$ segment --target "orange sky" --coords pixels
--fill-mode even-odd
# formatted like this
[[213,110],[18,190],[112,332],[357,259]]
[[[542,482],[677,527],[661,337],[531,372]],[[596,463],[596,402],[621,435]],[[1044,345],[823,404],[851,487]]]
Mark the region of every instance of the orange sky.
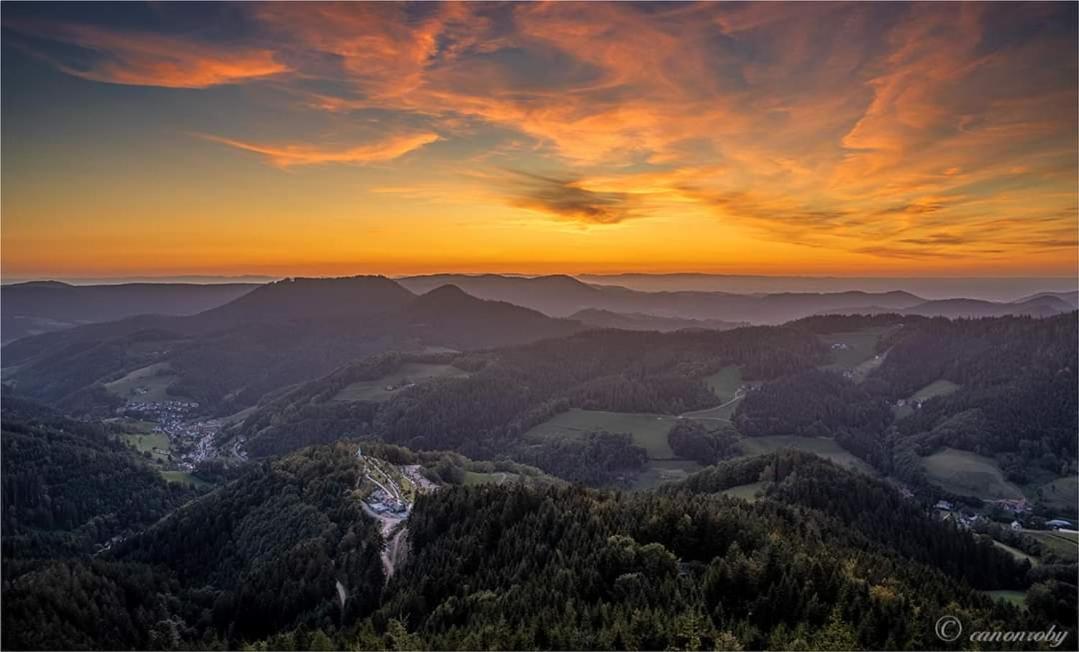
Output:
[[322,4],[14,6],[3,5],[2,273],[7,277],[232,274],[297,275],[451,271],[570,272],[661,271],[853,275],[1075,275],[1079,154],[1075,4],[511,4]]

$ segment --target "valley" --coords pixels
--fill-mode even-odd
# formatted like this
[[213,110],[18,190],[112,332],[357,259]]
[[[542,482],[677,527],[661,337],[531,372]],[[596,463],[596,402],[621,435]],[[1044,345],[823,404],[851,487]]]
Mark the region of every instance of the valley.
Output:
[[[37,604],[47,572],[35,555],[72,554],[66,572],[114,592],[139,568],[154,569],[136,583],[162,619],[184,623],[180,639],[208,644],[216,637],[262,645],[313,627],[343,645],[380,647],[406,635],[448,647],[501,640],[465,636],[442,615],[455,612],[478,628],[490,612],[461,606],[494,595],[515,605],[516,592],[561,585],[552,568],[589,573],[549,551],[593,559],[616,611],[645,597],[634,587],[646,577],[668,600],[692,600],[669,585],[666,568],[704,592],[743,554],[704,542],[725,542],[735,521],[746,531],[744,544],[760,548],[759,527],[783,532],[823,565],[833,553],[779,523],[816,518],[829,544],[901,556],[914,569],[890,586],[914,600],[914,585],[960,583],[978,588],[971,612],[999,603],[1034,613],[1046,594],[1059,595],[1079,557],[1074,440],[1075,368],[1060,363],[1074,353],[1077,314],[956,321],[895,314],[810,316],[781,325],[657,330],[595,328],[444,287],[419,295],[375,278],[284,281],[191,317],[157,317],[79,327],[5,346],[5,433],[44,432],[37,455],[88,495],[114,496],[101,482],[137,488],[108,502],[89,502],[72,512],[71,495],[20,474],[18,493],[4,489],[14,533],[4,543],[22,569],[11,595],[17,606]],[[117,476],[73,474],[68,465],[82,453],[71,437],[91,437]],[[764,646],[754,614],[720,620],[735,628],[704,633]],[[819,634],[828,615],[787,606]],[[569,513],[589,518],[587,529],[570,535]],[[116,607],[111,617],[134,622],[144,616]],[[154,646],[145,638],[109,639],[119,645]],[[22,444],[4,460],[30,461]],[[437,611],[421,606],[420,596],[438,596]],[[517,578],[514,590],[488,567]],[[551,533],[547,548],[523,549]],[[589,553],[571,547],[589,539]],[[192,615],[212,606],[210,619]]]

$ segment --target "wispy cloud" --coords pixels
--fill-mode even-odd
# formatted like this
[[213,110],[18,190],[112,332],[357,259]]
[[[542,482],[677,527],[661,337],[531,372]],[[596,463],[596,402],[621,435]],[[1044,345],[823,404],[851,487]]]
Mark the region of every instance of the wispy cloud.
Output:
[[[559,220],[606,226],[659,214],[656,204],[686,206],[753,237],[884,258],[997,256],[1004,249],[1029,256],[1072,241],[1076,230],[1079,69],[1074,5],[946,3],[724,3],[643,5],[632,3],[299,4],[261,3],[241,6],[251,29],[229,44],[76,25],[13,28],[90,50],[96,55],[89,63],[53,58],[72,75],[118,83],[197,88],[277,76],[299,118],[384,119],[387,135],[373,142],[335,148],[308,142],[269,144],[220,135],[203,137],[262,156],[275,166],[389,162],[439,139],[454,147],[498,150],[499,138],[515,142],[497,161],[484,162],[489,179],[466,178],[461,193],[474,193],[478,182],[505,203]],[[439,170],[464,173],[464,166],[438,159]],[[554,171],[543,175],[502,173],[506,168]]]
[[278,145],[250,143],[212,135],[200,134],[204,139],[262,155],[274,165],[281,167],[327,164],[363,164],[390,161],[438,140],[439,136],[434,133],[416,133],[395,135],[378,141],[345,148],[334,148],[318,147],[306,144],[282,144]]
[[274,51],[264,48],[218,46],[190,39],[171,37],[150,33],[127,32],[86,25],[6,21],[5,26],[21,33],[74,45],[93,53],[93,57],[60,57],[38,47],[23,45],[25,49],[49,61],[68,74],[91,80],[117,84],[194,89],[250,81],[289,72],[290,68],[276,58]]

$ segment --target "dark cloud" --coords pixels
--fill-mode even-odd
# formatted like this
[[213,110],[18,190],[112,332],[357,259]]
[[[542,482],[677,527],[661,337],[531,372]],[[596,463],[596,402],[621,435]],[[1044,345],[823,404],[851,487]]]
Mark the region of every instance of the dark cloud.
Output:
[[628,193],[612,192],[598,192],[582,187],[580,179],[552,177],[511,170],[511,177],[504,189],[510,203],[517,206],[541,211],[559,219],[576,221],[589,224],[615,224],[633,217],[633,199]]

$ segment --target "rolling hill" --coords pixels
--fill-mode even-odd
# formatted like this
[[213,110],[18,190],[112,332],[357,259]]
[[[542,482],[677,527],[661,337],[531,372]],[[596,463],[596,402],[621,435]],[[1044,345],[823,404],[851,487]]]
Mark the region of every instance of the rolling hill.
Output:
[[891,313],[906,315],[915,315],[928,317],[967,318],[999,317],[1013,315],[1018,316],[1047,317],[1076,310],[1074,299],[1070,293],[1045,293],[1014,302],[996,302],[963,298],[944,299],[928,301],[904,308],[897,309],[876,305],[870,305],[848,308],[831,309],[818,314],[860,314],[871,315]]
[[64,329],[87,323],[112,321],[137,315],[151,314],[170,315],[191,315],[222,305],[240,297],[256,288],[258,284],[236,283],[203,285],[183,283],[132,283],[128,284],[76,286],[54,281],[11,284],[0,287],[0,336],[5,343],[30,335]]
[[477,299],[451,287],[417,296],[385,277],[351,277],[338,279],[288,279],[263,286],[223,306],[187,317],[142,316],[26,338],[4,346],[5,379],[33,398],[50,401],[74,411],[115,407],[124,402],[108,395],[105,385],[136,370],[165,363],[175,379],[167,391],[175,397],[199,402],[201,410],[235,410],[253,404],[267,392],[325,374],[347,361],[386,350],[422,350],[428,347],[477,348],[518,343],[572,333],[581,326],[575,321],[553,319],[527,308]]
[[720,320],[703,320],[668,317],[639,313],[620,313],[599,309],[585,309],[572,314],[569,318],[580,322],[588,326],[598,328],[614,328],[626,330],[652,330],[664,332],[686,329],[699,329],[724,330],[749,325],[743,322],[731,322]]
[[400,278],[399,283],[414,291],[422,292],[438,286],[452,283],[475,297],[509,302],[534,309],[555,317],[566,317],[585,309],[597,309],[621,313],[640,313],[657,316],[699,320],[718,320],[759,324],[777,324],[825,311],[871,305],[896,310],[923,303],[924,299],[905,292],[870,293],[857,291],[822,293],[736,294],[720,292],[682,291],[645,292],[614,286],[589,285],[565,275],[533,277],[443,274]]

